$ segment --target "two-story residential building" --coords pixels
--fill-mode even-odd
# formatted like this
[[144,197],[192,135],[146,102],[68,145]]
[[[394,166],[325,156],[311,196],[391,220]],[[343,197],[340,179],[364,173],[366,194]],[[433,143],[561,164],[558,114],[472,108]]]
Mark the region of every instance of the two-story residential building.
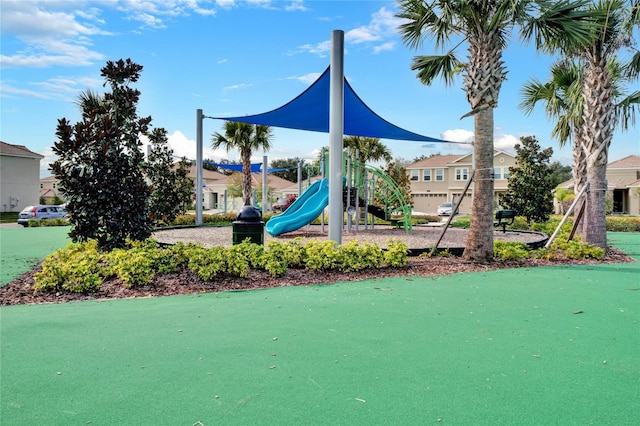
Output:
[[[463,190],[471,176],[472,168],[472,153],[462,155],[436,155],[409,165],[406,168],[409,177],[413,202],[413,211],[435,214],[439,205],[446,202],[457,202],[462,195]],[[494,198],[496,206],[499,206],[501,197],[506,191],[508,186],[509,168],[515,166],[516,162],[515,156],[504,151],[494,150],[494,159],[493,175],[494,183]],[[471,212],[473,185],[471,185],[462,202],[459,211],[463,213]]]
[[[640,215],[640,155],[632,155],[610,162],[607,166],[606,176],[608,188],[607,195],[612,202],[612,213],[617,214],[621,214]],[[573,190],[574,180],[571,179],[558,185],[558,188],[568,189]],[[561,207],[556,203],[556,213],[561,213]]]
[[22,145],[14,145],[0,141],[0,207],[3,212],[19,212],[24,208],[30,205],[38,204],[39,198],[39,186],[40,160],[45,157],[41,155],[31,151],[26,147]]
[[58,197],[62,198],[59,189],[57,179],[53,176],[50,176],[40,179],[40,198],[45,200],[45,204],[52,204],[54,197]]

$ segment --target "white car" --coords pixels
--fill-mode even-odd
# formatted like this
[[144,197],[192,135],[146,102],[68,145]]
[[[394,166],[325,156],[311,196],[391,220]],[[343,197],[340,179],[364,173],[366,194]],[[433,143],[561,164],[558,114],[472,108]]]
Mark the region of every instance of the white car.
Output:
[[40,205],[36,205],[34,206],[28,206],[19,213],[17,223],[26,227],[28,226],[28,221],[31,219],[44,219],[67,218],[68,212],[62,206]]
[[440,216],[449,216],[452,214],[453,208],[453,203],[444,203],[439,206],[437,210],[437,214]]

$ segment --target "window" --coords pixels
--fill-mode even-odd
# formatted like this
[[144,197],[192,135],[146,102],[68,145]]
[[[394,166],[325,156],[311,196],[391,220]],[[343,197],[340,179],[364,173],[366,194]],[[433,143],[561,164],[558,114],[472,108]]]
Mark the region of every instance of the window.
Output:
[[411,170],[411,181],[418,181],[419,179],[419,170]]
[[423,181],[431,181],[431,169],[425,169],[427,170],[423,170]]
[[504,168],[503,179],[508,180],[510,176],[509,169],[509,167],[506,167]]
[[440,168],[435,170],[435,180],[438,181],[444,181],[444,169],[443,169]]
[[456,181],[464,181],[468,180],[468,169],[466,168],[456,168],[455,171],[455,177]]
[[493,176],[494,180],[498,180],[502,179],[501,168],[499,167],[495,167],[493,170]]

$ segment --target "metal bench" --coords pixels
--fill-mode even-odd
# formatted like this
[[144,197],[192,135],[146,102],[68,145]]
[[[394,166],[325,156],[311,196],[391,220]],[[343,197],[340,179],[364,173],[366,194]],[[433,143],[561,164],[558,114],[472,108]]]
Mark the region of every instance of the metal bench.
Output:
[[498,210],[495,214],[496,221],[492,224],[496,227],[502,226],[503,232],[506,232],[506,225],[512,225],[516,216],[516,210]]

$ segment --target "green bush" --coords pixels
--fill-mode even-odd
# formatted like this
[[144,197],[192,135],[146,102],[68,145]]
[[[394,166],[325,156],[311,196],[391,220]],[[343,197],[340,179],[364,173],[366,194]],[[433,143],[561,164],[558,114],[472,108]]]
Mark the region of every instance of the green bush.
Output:
[[97,241],[91,240],[77,244],[70,243],[46,257],[42,265],[42,270],[35,274],[34,290],[51,291],[65,290],[71,292],[84,293],[98,290],[102,283],[102,277],[100,273],[103,267],[100,263],[101,257],[97,249]]
[[[224,214],[203,214],[202,219],[203,225],[212,226],[230,226],[236,217],[236,213],[228,213]],[[178,215],[175,219],[170,225],[173,226],[195,226],[195,220],[196,218],[194,214],[185,214],[183,215]]]
[[70,224],[68,219],[62,218],[56,218],[54,219],[29,219],[27,223],[28,223],[28,227],[41,227],[62,226],[67,226]]
[[640,217],[636,216],[607,216],[606,221],[606,227],[607,231],[616,232],[640,232]]
[[289,267],[299,267],[304,264],[305,254],[305,249],[302,243],[302,238],[295,238],[292,242],[286,242],[272,241],[267,244],[262,256],[262,263],[260,266],[266,270],[273,277],[281,276],[286,272]]
[[404,242],[398,240],[389,239],[387,242],[387,249],[384,253],[384,263],[389,267],[404,267],[408,262],[408,248]]
[[527,245],[523,243],[502,241],[496,240],[494,243],[494,257],[499,259],[510,260],[526,259],[530,256],[530,252]]
[[373,269],[382,267],[384,256],[382,249],[377,244],[367,243],[360,245],[357,240],[352,240],[346,244],[338,247],[338,253],[339,253],[337,265],[338,269],[343,272],[347,272],[358,271],[364,269]]
[[327,270],[336,269],[339,262],[340,255],[334,241],[328,240],[320,241],[314,240],[305,244],[305,265],[307,269],[318,271],[319,270]]
[[412,219],[414,224],[425,224],[435,222],[440,222],[441,220],[442,219],[438,216],[432,215],[412,215]]
[[224,272],[226,268],[225,261],[225,249],[222,247],[205,248],[196,246],[189,251],[189,257],[188,268],[200,278],[206,281],[210,281],[219,274]]

